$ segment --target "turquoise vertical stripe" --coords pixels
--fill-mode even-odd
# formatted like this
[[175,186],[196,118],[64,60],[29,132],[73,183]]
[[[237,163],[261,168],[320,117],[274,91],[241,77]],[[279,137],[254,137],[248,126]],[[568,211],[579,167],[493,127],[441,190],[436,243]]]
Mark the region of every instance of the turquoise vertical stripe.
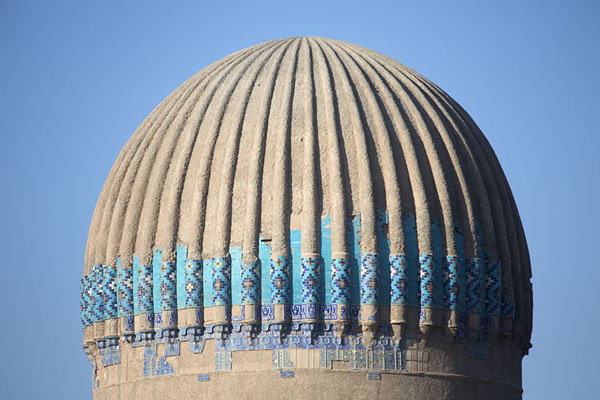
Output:
[[203,260],[203,281],[204,303],[204,307],[214,306],[213,298],[214,300],[214,294],[213,285],[212,272],[213,268],[212,263],[212,259]]
[[419,275],[419,270],[420,266],[419,261],[419,256],[418,241],[415,216],[410,216],[404,221],[405,243],[407,262],[408,288],[407,287],[408,303],[411,306],[420,306],[419,291],[420,280]]
[[389,221],[387,212],[381,211],[376,211],[376,225],[377,247],[379,266],[378,265],[379,273],[379,288],[378,299],[379,305],[390,305],[390,290],[391,292],[389,254],[390,256],[390,242],[384,230],[384,225],[388,225]]
[[181,309],[185,308],[185,262],[187,258],[187,246],[177,246],[176,256],[177,276],[177,308]]
[[158,249],[154,250],[152,263],[153,267],[153,283],[154,281],[153,290],[153,296],[154,312],[157,313],[162,311],[161,299],[160,290],[160,264],[162,260],[162,249]]
[[261,282],[261,290],[262,304],[271,304],[270,264],[271,252],[271,248],[270,244],[267,244],[261,239],[259,243],[259,254],[261,273],[260,272]]
[[242,247],[233,247],[229,249],[231,260],[231,287],[232,305],[241,305],[242,295],[241,273],[242,255]]
[[120,257],[118,257],[116,261],[116,280],[115,284],[117,300],[117,317],[121,317],[121,308],[120,304],[121,302],[119,298],[119,288],[118,284],[119,278],[119,272],[121,268]]
[[464,238],[462,232],[463,232],[460,223],[455,223],[455,238],[458,256],[459,258],[458,281],[459,282],[458,305],[458,311],[466,311],[466,262],[464,250]]
[[433,269],[434,293],[433,307],[444,307],[443,289],[444,287],[443,278],[443,266],[445,265],[444,248],[443,248],[441,231],[439,223],[433,220],[431,221],[432,233]]
[[332,304],[332,290],[331,271],[332,255],[331,232],[331,220],[330,216],[327,216],[321,220],[321,273],[320,277],[321,281],[320,290],[320,299],[325,304]]
[[[389,305],[391,301],[390,250],[387,227],[389,221],[387,212],[377,210],[376,217],[377,251],[379,263],[379,283],[378,296],[380,305]],[[410,216],[404,220],[407,275],[407,297],[408,305],[419,306],[419,288],[420,284],[418,239],[415,216]],[[347,220],[346,238],[350,257],[350,304],[356,306],[360,305],[360,261],[362,256],[360,245],[362,237],[360,215]],[[318,300],[322,304],[332,304],[332,295],[331,264],[332,260],[331,235],[331,216],[325,216],[321,220],[320,233],[320,280]],[[435,307],[444,307],[444,272],[447,265],[441,225],[437,221],[431,220],[434,294],[433,301]],[[295,304],[302,304],[302,272],[301,259],[302,243],[301,230],[290,230],[290,282],[291,302]],[[261,304],[271,304],[270,268],[271,252],[270,241],[261,239],[259,243],[259,255],[261,287]],[[466,304],[466,264],[463,233],[459,222],[453,225],[459,263],[458,272],[459,287],[458,298],[458,308],[464,311]],[[231,258],[231,299],[233,305],[242,305],[242,247],[232,247],[229,251]],[[176,253],[177,281],[177,305],[179,309],[185,308],[185,262],[187,258],[187,246],[178,246]],[[153,295],[154,312],[162,311],[160,291],[160,264],[162,260],[162,250],[154,250],[152,263],[154,280]],[[214,295],[211,259],[204,262],[203,275],[204,306],[214,306]],[[485,261],[489,259],[489,255],[485,254],[480,226],[476,222],[476,236],[479,244],[477,256],[481,259],[482,263],[479,279],[482,284],[485,280],[487,267]],[[133,258],[133,278],[134,314],[139,314],[137,269],[139,265],[139,258],[136,254]],[[485,304],[485,291],[482,289],[481,304]],[[120,257],[116,268],[121,269]]]
[[488,257],[484,248],[484,241],[483,232],[479,221],[475,221],[476,233],[478,244],[478,257],[480,262],[479,271],[480,296],[479,299],[480,312],[485,312],[485,295],[486,270]]
[[302,300],[301,265],[301,230],[290,230],[290,249],[291,251],[289,260],[290,262],[290,293],[292,294],[291,301],[294,304],[301,304]]
[[348,241],[350,257],[350,304],[356,306],[360,306],[360,270],[361,250],[359,244],[362,238],[361,229],[361,223],[360,216],[355,216],[352,220],[348,221]]
[[138,255],[134,255],[132,264],[133,272],[132,280],[133,282],[133,286],[134,308],[134,315],[138,315],[139,313],[139,309],[138,286],[138,275],[139,257]]

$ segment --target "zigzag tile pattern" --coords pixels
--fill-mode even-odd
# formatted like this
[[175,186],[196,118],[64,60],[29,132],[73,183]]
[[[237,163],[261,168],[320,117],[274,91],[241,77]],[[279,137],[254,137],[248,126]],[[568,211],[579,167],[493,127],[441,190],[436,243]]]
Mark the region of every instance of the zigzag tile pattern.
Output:
[[117,269],[115,265],[105,265],[104,267],[103,284],[102,282],[103,289],[102,289],[104,305],[104,318],[107,319],[117,318],[118,316],[117,282]]
[[140,312],[148,314],[154,312],[153,290],[154,290],[153,266],[151,265],[139,265],[137,272],[137,288],[138,308]]
[[160,271],[159,275],[160,279],[160,285],[161,307],[163,311],[177,311],[177,270],[175,262],[162,262],[160,265]]
[[119,317],[129,317],[134,315],[134,307],[133,284],[133,269],[131,268],[118,269],[118,279],[117,283],[118,291],[118,297]]
[[446,264],[444,270],[444,304],[446,309],[458,309],[459,303],[459,270],[460,260],[458,256],[450,255],[446,257]]

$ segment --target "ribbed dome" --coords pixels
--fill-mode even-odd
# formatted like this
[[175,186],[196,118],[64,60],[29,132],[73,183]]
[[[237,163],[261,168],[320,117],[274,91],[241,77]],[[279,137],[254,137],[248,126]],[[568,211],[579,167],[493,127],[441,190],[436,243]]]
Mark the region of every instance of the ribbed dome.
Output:
[[[292,257],[299,238],[302,258],[322,254],[326,246],[330,258],[351,258],[359,245],[361,254],[407,255],[409,263],[421,255],[431,255],[438,269],[440,287],[448,278],[442,267],[450,257],[482,260],[483,265],[501,265],[501,300],[509,309],[514,303],[513,333],[527,346],[531,329],[532,303],[529,256],[521,223],[507,180],[489,143],[466,112],[440,88],[402,64],[370,50],[344,42],[319,38],[292,38],[267,42],[233,54],[196,73],[162,102],[139,127],[118,156],[102,190],[91,223],[85,259],[84,275],[91,274],[93,264],[131,266],[136,254],[140,264],[151,264],[154,250],[162,250],[162,261],[174,261],[178,246],[186,246],[188,259],[211,259],[229,256],[231,248],[241,248],[242,260],[250,263],[259,257],[261,243],[270,245],[272,256]],[[389,292],[389,265],[387,278],[380,278],[379,284]],[[351,227],[359,221],[358,237]],[[296,240],[290,232],[301,232]]]

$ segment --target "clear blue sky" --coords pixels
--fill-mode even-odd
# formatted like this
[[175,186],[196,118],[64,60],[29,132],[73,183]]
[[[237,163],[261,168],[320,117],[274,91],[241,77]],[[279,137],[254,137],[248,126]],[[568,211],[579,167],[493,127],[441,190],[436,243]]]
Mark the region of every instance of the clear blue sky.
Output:
[[533,268],[534,304],[533,348],[523,364],[525,399],[595,398],[600,353],[598,341],[600,300],[599,219],[600,172],[598,116],[600,112],[600,2],[592,1],[388,1],[230,1],[201,6],[189,1],[48,1],[0,0],[0,176],[3,189],[0,198],[0,242],[3,265],[0,280],[0,303],[3,311],[0,324],[0,399],[91,399],[91,370],[80,347],[79,284],[88,227],[99,191],[118,152],[143,118],[178,85],[201,68],[237,50],[275,38],[305,35],[330,37],[366,46],[399,60],[431,79],[461,103],[484,131],[498,155],[513,190],[527,235]]

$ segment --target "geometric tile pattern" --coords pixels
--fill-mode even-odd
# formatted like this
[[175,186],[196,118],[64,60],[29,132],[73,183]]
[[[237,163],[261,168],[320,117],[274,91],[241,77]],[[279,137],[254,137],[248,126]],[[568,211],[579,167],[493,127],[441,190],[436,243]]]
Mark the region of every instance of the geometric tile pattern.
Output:
[[277,256],[271,259],[270,272],[271,296],[271,300],[272,304],[289,304],[290,294],[290,271],[288,258],[284,256]]
[[350,260],[345,258],[334,258],[331,263],[332,295],[332,304],[350,304]]
[[164,356],[159,357],[157,354],[156,344],[152,344],[152,345],[144,347],[144,355],[143,376],[148,377],[167,376],[175,374],[173,367],[166,361],[166,357]]
[[[323,314],[324,309],[321,305],[315,304],[294,304],[291,308],[292,319],[296,320],[305,319],[323,319]],[[305,326],[309,326],[309,324]]]
[[360,274],[361,272],[360,291],[360,305],[378,305],[379,276],[378,271],[378,254],[370,254],[366,253],[361,255],[361,267]]
[[139,313],[154,313],[153,296],[153,290],[154,286],[153,281],[153,265],[139,265],[137,273],[137,283],[138,281],[137,289]]
[[459,256],[449,255],[446,258],[446,267],[444,270],[444,307],[447,309],[458,309],[459,287],[459,281],[458,277],[459,269]]
[[118,318],[117,286],[117,270],[116,265],[105,265],[104,268],[103,290],[104,302],[104,319],[109,319]]
[[486,343],[475,343],[467,346],[467,353],[468,357],[479,359],[485,359],[487,354],[487,351],[488,347]]
[[82,326],[85,327],[89,326],[93,324],[91,309],[91,294],[90,275],[85,275],[81,280],[81,318]]
[[241,277],[242,295],[241,304],[247,305],[261,304],[260,293],[260,280],[259,261],[245,262],[243,260],[241,267]]
[[421,293],[420,302],[421,307],[434,307],[434,277],[433,273],[434,269],[434,265],[433,256],[428,254],[423,254],[419,256],[420,270],[420,289]]
[[177,311],[177,293],[176,289],[177,281],[177,270],[175,262],[161,262],[159,272],[160,285],[161,307],[163,311]]
[[156,362],[157,355],[156,352],[156,345],[152,343],[152,345],[144,347],[144,354],[143,377],[150,377],[155,376]]
[[120,349],[119,345],[115,345],[113,346],[109,346],[104,350],[104,354],[102,356],[102,363],[104,367],[110,366],[111,365],[120,364]]
[[166,343],[165,354],[165,356],[176,356],[180,355],[180,342],[176,341],[172,343]]
[[133,332],[134,330],[134,316],[127,316],[129,317],[124,317],[125,319],[125,324],[124,331],[127,332]]
[[[416,350],[416,345],[411,345],[411,339],[396,341],[390,335],[390,326],[381,336],[376,337],[371,345],[365,346],[362,336],[348,336],[344,338],[336,337],[336,333],[332,331],[323,332],[312,340],[301,331],[293,331],[282,341],[279,332],[263,332],[256,338],[252,339],[244,332],[233,331],[226,340],[217,340],[215,344],[214,360],[216,371],[230,371],[232,367],[232,352],[248,350],[271,350],[273,368],[289,372],[296,368],[331,368],[335,361],[346,362],[351,370],[365,370],[370,372],[411,370],[419,372],[406,362],[427,364],[429,360],[428,353]],[[204,340],[194,341],[194,334],[182,333],[178,341],[170,343],[163,338],[157,337],[153,339],[133,342],[133,347],[143,347],[143,377],[148,378],[175,374],[174,368],[167,360],[171,357],[179,355],[181,342],[189,341],[192,354],[202,353],[204,346]],[[108,357],[103,357],[102,361],[105,366],[120,362],[119,345],[110,345],[105,349],[101,349],[99,353],[105,356],[112,350],[113,354],[109,363]],[[315,350],[310,357],[298,357],[292,358],[290,349],[308,349]],[[206,337],[215,338],[213,333],[205,333]],[[407,346],[414,347],[411,351]]]
[[380,380],[381,378],[381,374],[379,373],[370,373],[372,372],[368,373],[368,380]]
[[103,286],[103,266],[99,264],[94,264],[92,272],[92,318],[93,322],[97,322],[104,321],[104,309]]
[[467,311],[477,312],[481,312],[481,278],[482,262],[480,258],[467,259],[466,267],[467,265],[466,293]]
[[134,314],[133,278],[133,268],[124,268],[118,270],[117,286],[118,290],[118,300],[119,316],[124,317],[133,316]]
[[167,376],[174,375],[175,373],[173,367],[166,361],[166,357],[162,356],[163,357],[158,358],[156,366],[155,376]]
[[[418,292],[421,306],[428,307],[438,306],[463,311],[478,312],[485,316],[513,317],[515,312],[515,304],[502,292],[502,270],[500,262],[481,258],[461,259],[455,254],[438,258],[444,261],[441,271],[436,269],[438,259],[428,255],[419,255],[419,283],[414,286],[416,264],[411,256],[391,254],[389,258],[389,305],[407,305],[409,292],[412,297]],[[330,319],[342,314],[342,307],[336,307],[330,311],[328,307],[350,304],[351,296],[359,295],[353,291],[360,285],[360,305],[379,305],[379,289],[387,288],[386,276],[379,280],[378,254],[361,254],[359,277],[354,276],[356,265],[355,257],[331,259],[331,278],[326,280],[321,276],[323,266],[320,256],[304,257],[293,262],[300,264],[300,271],[293,270],[295,279],[292,285],[292,257],[271,257],[270,273],[271,303],[297,306],[291,319]],[[83,326],[89,326],[96,322],[118,317],[128,317],[133,315],[134,281],[137,286],[137,303],[140,313],[153,313],[155,305],[166,311],[177,311],[177,271],[175,262],[162,262],[159,267],[136,265],[136,270],[95,264],[90,274],[81,279],[81,320]],[[185,288],[180,297],[186,301],[178,305],[192,308],[203,308],[203,271],[203,260],[186,260],[179,284]],[[259,305],[261,301],[261,274],[268,275],[261,268],[260,259],[250,263],[241,262],[240,273],[233,282],[239,282],[241,295],[235,304]],[[231,306],[231,276],[232,260],[228,257],[213,259],[213,273],[214,305]],[[329,304],[319,304],[324,301],[321,291],[326,284],[331,286],[331,292],[325,293]],[[343,309],[350,320],[363,318],[353,317],[350,307]],[[301,295],[297,304],[292,304],[292,286],[296,296]],[[161,281],[159,287],[154,287],[153,276]],[[166,321],[172,314],[163,314],[162,318]]]
[[191,353],[196,354],[201,354],[205,346],[205,344],[204,340],[190,340],[190,349]]
[[[334,361],[341,361],[350,362],[353,354],[353,349],[349,348],[345,349],[345,348],[340,349],[336,346],[337,347],[330,347],[329,349],[326,347],[319,350],[319,367],[331,369]],[[301,368],[303,363],[300,363]]]
[[194,308],[203,306],[203,268],[202,259],[197,260],[186,260],[185,267],[185,308]]
[[273,369],[294,368],[293,362],[291,361],[289,349],[284,348],[282,349],[272,349],[272,365]]
[[515,311],[515,307],[513,302],[512,301],[507,295],[503,294],[501,297],[501,308],[500,312],[502,317],[510,318],[514,318]]
[[494,261],[487,264],[485,281],[486,279],[485,310],[485,314],[490,315],[499,315],[500,311],[500,300],[501,278],[501,265],[499,261]]
[[216,352],[215,355],[215,370],[218,371],[230,371],[232,366],[232,364],[231,351],[222,351],[220,352]]
[[349,366],[351,370],[364,369],[368,369],[370,366],[371,356],[372,352],[368,352],[362,345],[361,348],[355,349],[349,361]]
[[214,293],[213,302],[215,306],[227,306],[231,305],[231,259],[228,257],[217,257],[212,259],[212,266],[213,288]]
[[390,255],[390,264],[391,286],[391,305],[408,305],[408,300],[407,290],[408,286],[408,276],[406,255],[394,254],[396,255]]
[[320,267],[319,258],[315,257],[301,257],[301,296],[303,304],[317,304],[319,301]]

